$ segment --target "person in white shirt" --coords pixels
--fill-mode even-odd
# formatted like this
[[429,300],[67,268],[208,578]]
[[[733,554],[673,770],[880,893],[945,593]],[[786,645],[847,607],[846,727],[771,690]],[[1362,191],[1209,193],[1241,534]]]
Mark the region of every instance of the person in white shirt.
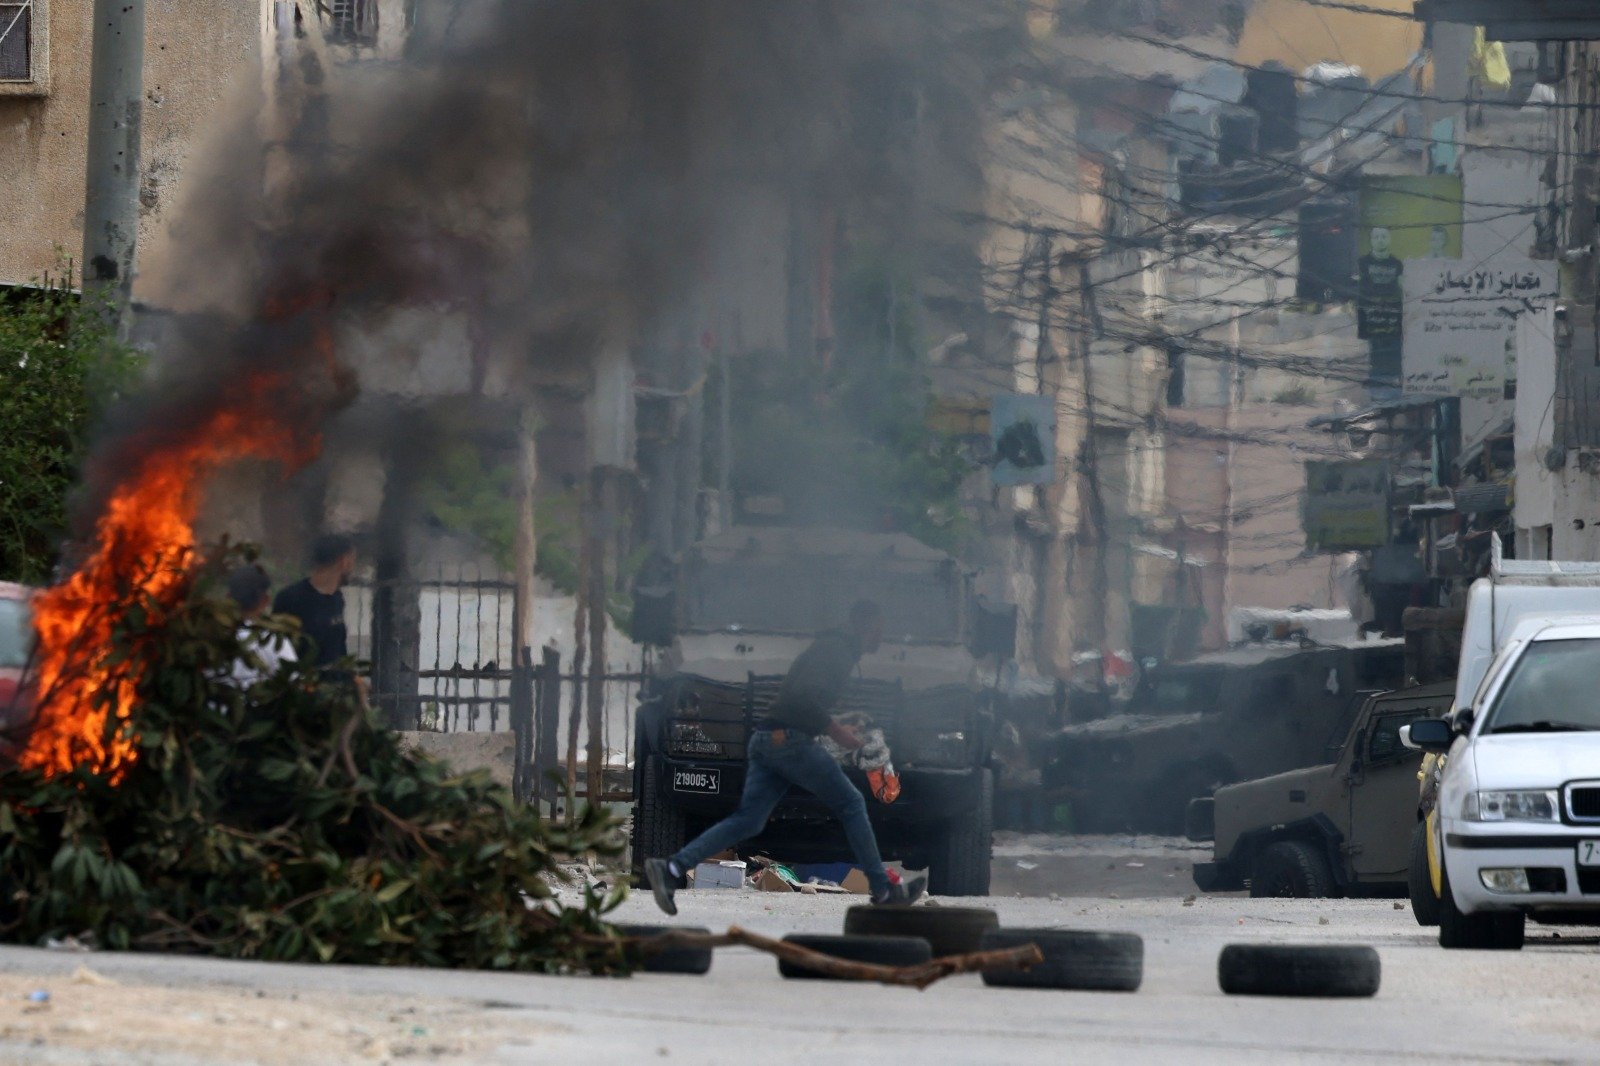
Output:
[[256,620],[266,613],[270,605],[271,582],[264,569],[258,564],[246,564],[231,570],[226,581],[228,594],[241,609],[243,620],[237,634],[242,648],[230,671],[228,682],[242,691],[275,674],[283,663],[297,661],[293,643],[283,636],[258,625]]

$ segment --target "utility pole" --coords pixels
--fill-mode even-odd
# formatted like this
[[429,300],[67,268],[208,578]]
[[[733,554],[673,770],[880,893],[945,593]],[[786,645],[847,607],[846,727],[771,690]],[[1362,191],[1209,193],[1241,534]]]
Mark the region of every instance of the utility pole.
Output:
[[93,31],[82,270],[84,290],[96,289],[118,305],[116,312],[120,320],[132,286],[138,232],[145,0],[94,0]]
[[1086,426],[1081,455],[1088,494],[1089,517],[1094,527],[1095,543],[1093,580],[1094,632],[1098,645],[1103,649],[1110,637],[1108,615],[1110,588],[1108,556],[1110,545],[1107,511],[1099,468],[1097,411],[1093,362],[1093,340],[1102,333],[1088,257],[1080,253],[1074,255],[1079,293],[1082,323],[1078,332],[1078,353],[1081,363]]

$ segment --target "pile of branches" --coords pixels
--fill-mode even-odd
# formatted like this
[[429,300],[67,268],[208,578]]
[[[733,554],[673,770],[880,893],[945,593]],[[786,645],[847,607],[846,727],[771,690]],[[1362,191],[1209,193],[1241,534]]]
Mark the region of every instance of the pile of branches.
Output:
[[600,917],[621,899],[585,889],[577,905],[562,905],[555,893],[560,858],[581,855],[614,856],[623,844],[614,819],[592,808],[567,825],[547,823],[481,772],[463,775],[403,745],[365,711],[350,684],[292,664],[243,691],[227,680],[233,665],[253,647],[239,638],[240,612],[221,592],[220,576],[242,556],[234,548],[186,568],[180,594],[161,604],[136,600],[109,605],[118,618],[107,668],[137,677],[139,698],[129,721],[108,725],[137,743],[138,759],[115,780],[86,767],[53,776],[11,767],[0,772],[0,938],[24,944],[87,934],[104,947],[197,952],[240,958],[604,973],[628,966]]

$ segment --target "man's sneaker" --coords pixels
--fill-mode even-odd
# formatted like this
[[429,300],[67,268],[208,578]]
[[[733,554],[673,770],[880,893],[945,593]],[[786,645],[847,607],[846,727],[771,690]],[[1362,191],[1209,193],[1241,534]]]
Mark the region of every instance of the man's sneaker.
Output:
[[655,901],[661,910],[667,914],[675,916],[677,912],[674,896],[679,880],[670,870],[668,860],[660,858],[650,858],[645,860],[644,867],[645,876],[653,893]]
[[882,897],[874,897],[871,902],[877,906],[908,906],[920,899],[924,892],[926,884],[926,876],[919,876],[909,881],[891,884],[887,893]]

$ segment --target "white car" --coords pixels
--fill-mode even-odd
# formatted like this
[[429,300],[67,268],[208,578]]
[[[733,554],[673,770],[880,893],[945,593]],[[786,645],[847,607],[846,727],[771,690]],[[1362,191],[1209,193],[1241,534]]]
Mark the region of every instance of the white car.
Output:
[[1402,729],[1402,740],[1412,747],[1448,755],[1440,774],[1433,845],[1440,860],[1440,945],[1449,948],[1520,948],[1529,914],[1562,922],[1600,921],[1600,619],[1523,621],[1490,665],[1469,706],[1458,708],[1449,719],[1425,719]]

